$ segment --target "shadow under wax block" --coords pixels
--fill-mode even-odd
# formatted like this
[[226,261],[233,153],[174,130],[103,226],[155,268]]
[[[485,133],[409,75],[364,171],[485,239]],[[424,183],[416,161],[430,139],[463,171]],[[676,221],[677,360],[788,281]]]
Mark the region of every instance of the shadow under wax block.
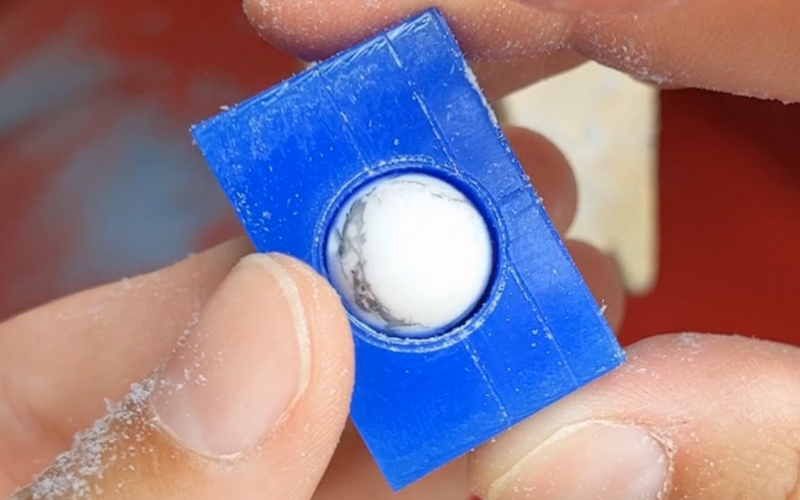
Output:
[[356,380],[351,411],[353,421],[392,488],[399,489],[460,456],[523,419],[623,363],[624,355],[543,209],[542,204],[511,151],[470,72],[456,42],[439,12],[431,9],[192,128],[193,135],[258,251],[284,253],[305,261],[334,283],[327,244],[335,231],[337,216],[354,196],[378,180],[413,174],[429,176],[456,188],[474,206],[486,224],[491,246],[491,269],[485,289],[470,310],[450,324],[424,335],[406,335],[370,322],[346,300],[356,348]]

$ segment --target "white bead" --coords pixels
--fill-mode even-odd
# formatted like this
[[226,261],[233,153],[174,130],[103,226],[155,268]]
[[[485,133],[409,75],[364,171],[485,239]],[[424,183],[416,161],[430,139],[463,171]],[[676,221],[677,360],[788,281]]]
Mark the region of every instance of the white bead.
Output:
[[342,208],[336,219],[328,240],[327,253],[327,268],[333,284],[349,303],[351,312],[368,324],[393,334],[408,337],[421,337],[452,325],[466,316],[475,308],[485,292],[493,270],[492,240],[484,218],[467,197],[448,183],[434,177],[418,174],[407,174],[379,180],[357,192]]

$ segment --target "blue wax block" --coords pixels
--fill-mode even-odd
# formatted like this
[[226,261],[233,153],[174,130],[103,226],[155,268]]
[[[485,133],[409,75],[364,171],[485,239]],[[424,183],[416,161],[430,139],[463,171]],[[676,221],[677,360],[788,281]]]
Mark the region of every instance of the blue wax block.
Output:
[[258,251],[283,252],[305,261],[327,278],[326,247],[335,216],[351,196],[373,180],[403,173],[423,173],[445,180],[465,194],[485,217],[493,239],[494,265],[490,285],[477,307],[455,326],[423,338],[402,338],[368,325],[349,309],[356,350],[356,381],[351,411],[353,421],[391,486],[399,490],[541,409],[622,364],[624,355],[546,214],[539,199],[506,142],[440,12],[431,9],[219,115],[193,127],[193,135]]

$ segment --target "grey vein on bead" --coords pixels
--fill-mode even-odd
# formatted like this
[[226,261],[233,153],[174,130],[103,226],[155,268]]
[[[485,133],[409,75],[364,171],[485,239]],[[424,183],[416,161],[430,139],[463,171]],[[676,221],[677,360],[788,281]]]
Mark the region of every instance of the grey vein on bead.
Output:
[[[344,256],[351,251],[357,256],[357,264],[350,274],[349,279],[351,280],[354,296],[353,301],[362,311],[376,315],[386,322],[389,327],[401,327],[420,326],[415,323],[395,317],[388,309],[376,296],[366,276],[365,267],[367,263],[362,250],[367,238],[363,230],[364,220],[364,214],[368,199],[374,194],[375,188],[364,195],[362,199],[355,201],[349,210],[339,235],[339,247],[337,251],[343,277],[348,274],[344,268]],[[350,229],[355,230],[355,235],[350,235]]]

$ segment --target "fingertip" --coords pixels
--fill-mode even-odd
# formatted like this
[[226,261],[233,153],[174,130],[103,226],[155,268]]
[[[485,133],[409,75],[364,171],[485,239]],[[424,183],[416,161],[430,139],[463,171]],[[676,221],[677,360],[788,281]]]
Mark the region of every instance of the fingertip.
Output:
[[308,264],[293,257],[281,254],[271,253],[267,254],[254,254],[246,259],[259,259],[279,266],[289,279],[296,292],[304,328],[309,332],[310,344],[311,372],[307,388],[293,413],[288,425],[277,439],[282,443],[279,447],[297,446],[305,440],[310,424],[317,428],[319,443],[329,446],[331,454],[346,423],[354,380],[354,349],[349,321],[340,297],[331,285]]
[[[474,490],[489,500],[516,500],[534,492],[537,498],[663,498],[784,498],[787,491],[797,491],[798,456],[794,446],[800,433],[797,401],[800,390],[798,371],[800,351],[793,347],[738,336],[679,334],[654,337],[629,347],[627,364],[559,401],[479,449],[470,459],[470,474]],[[561,472],[565,470],[571,472],[565,479]],[[571,488],[582,489],[580,497]]]
[[536,54],[530,57],[522,57],[517,59],[485,60],[474,60],[469,63],[488,101],[493,103],[502,98],[545,79],[550,78],[573,69],[586,61],[584,56],[571,49],[558,49],[548,54]]
[[135,386],[121,404],[115,406],[89,430],[79,434],[71,450],[14,498],[149,498],[156,500],[176,498],[249,498],[255,490],[269,498],[310,498],[338,444],[348,414],[354,374],[352,340],[345,312],[335,292],[310,266],[290,257],[273,254],[251,254],[240,259],[204,307],[192,329],[177,343],[174,351],[152,376]]
[[315,344],[313,356],[320,366],[316,366],[320,383],[324,380],[335,380],[340,389],[336,392],[347,400],[339,402],[343,407],[347,407],[354,378],[354,349],[349,320],[340,296],[330,283],[305,262],[283,254],[270,254],[270,258],[280,264],[292,277],[297,286],[300,297],[307,312],[306,320],[314,338]]
[[576,240],[567,240],[566,245],[574,261],[598,304],[601,308],[607,321],[613,330],[617,331],[623,319],[626,299],[623,282],[618,267],[612,258],[587,243]]
[[506,126],[504,131],[513,150],[525,172],[529,177],[534,188],[542,199],[546,210],[555,228],[562,234],[569,228],[575,216],[577,208],[577,186],[574,174],[566,158],[554,144],[541,135],[524,128],[513,126]]

